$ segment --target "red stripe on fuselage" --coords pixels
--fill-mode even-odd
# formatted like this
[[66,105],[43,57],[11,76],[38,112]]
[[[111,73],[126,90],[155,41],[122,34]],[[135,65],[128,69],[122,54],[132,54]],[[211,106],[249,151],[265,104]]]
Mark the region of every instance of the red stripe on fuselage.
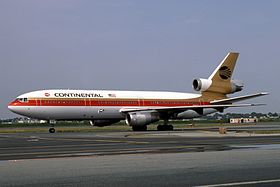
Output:
[[162,100],[140,99],[142,100],[136,99],[75,99],[53,99],[49,98],[51,99],[31,99],[26,102],[22,102],[17,100],[14,101],[9,104],[11,106],[135,106],[133,107],[142,106],[164,106],[169,107],[182,106],[203,105],[208,105],[211,103],[207,102],[192,101],[184,100]]

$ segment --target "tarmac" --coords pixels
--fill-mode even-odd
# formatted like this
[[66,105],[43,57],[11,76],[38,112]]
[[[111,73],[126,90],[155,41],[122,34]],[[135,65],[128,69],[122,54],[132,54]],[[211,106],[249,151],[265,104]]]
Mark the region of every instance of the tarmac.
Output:
[[173,186],[240,186],[244,185],[265,186],[280,186],[280,135],[259,135],[247,133],[240,133],[232,132],[222,135],[217,132],[195,130],[193,131],[177,131],[159,132],[155,131],[141,132],[106,132],[84,133],[58,133],[54,134],[44,133],[28,133],[0,134],[0,176],[1,186]]

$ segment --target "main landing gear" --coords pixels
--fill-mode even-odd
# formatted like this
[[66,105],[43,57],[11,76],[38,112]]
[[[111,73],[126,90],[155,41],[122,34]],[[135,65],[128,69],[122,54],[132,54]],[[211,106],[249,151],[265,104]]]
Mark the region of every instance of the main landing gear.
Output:
[[165,118],[164,123],[163,125],[158,125],[157,128],[158,131],[173,131],[173,126],[172,125],[168,125],[168,119],[166,119]]
[[[164,120],[164,121],[163,125],[158,125],[157,128],[158,131],[173,131],[173,127],[172,125],[168,125],[168,120]],[[144,126],[132,126],[132,130],[135,131],[147,131],[147,125],[142,125]]]
[[132,126],[132,130],[135,131],[147,131],[147,126],[145,125],[143,126]]
[[173,131],[173,126],[171,125],[158,125],[157,128],[158,131]]

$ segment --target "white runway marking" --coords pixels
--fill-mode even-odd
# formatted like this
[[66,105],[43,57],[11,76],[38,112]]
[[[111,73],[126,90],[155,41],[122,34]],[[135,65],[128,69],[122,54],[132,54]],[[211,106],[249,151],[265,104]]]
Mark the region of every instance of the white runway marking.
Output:
[[199,187],[217,187],[232,186],[248,185],[262,184],[267,183],[271,183],[280,182],[280,179],[274,179],[272,180],[266,180],[254,181],[242,182],[228,183],[220,184],[206,185],[196,186]]

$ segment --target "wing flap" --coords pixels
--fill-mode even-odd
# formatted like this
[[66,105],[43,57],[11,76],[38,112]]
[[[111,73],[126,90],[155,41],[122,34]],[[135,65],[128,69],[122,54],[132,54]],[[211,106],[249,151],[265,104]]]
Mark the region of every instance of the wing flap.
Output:
[[189,110],[193,110],[207,108],[215,108],[219,109],[220,108],[237,107],[243,107],[256,106],[260,106],[265,104],[213,104],[211,105],[200,105],[186,106],[168,107],[148,107],[130,108],[124,108],[120,109],[120,112],[123,113],[135,112],[146,111],[150,111],[152,110],[160,112],[177,112]]

